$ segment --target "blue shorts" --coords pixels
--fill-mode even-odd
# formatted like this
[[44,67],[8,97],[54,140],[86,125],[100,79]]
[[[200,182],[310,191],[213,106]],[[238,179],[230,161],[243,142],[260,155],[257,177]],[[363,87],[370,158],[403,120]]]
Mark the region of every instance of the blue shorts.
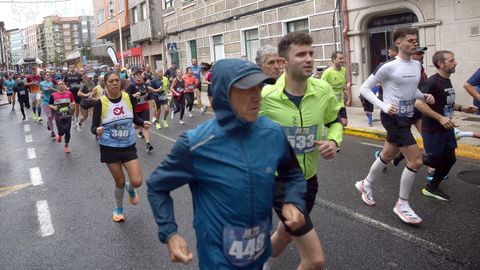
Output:
[[457,142],[454,133],[454,129],[450,129],[445,131],[437,131],[435,132],[423,130],[422,135],[424,143],[425,153],[431,156],[437,156],[442,157],[446,151],[457,148]]

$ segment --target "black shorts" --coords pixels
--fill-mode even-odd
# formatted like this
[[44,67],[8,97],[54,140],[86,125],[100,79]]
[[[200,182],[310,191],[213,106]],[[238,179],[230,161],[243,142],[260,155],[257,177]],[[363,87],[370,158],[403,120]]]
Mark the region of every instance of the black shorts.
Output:
[[407,117],[391,116],[382,112],[380,115],[382,125],[386,129],[387,133],[387,139],[386,137],[387,142],[395,144],[399,147],[403,147],[417,144],[411,131],[412,120],[411,117]]
[[135,114],[138,118],[139,117],[145,121],[149,121],[150,117],[150,111],[149,109],[141,112],[135,112]]
[[313,225],[310,217],[310,213],[313,208],[318,190],[318,182],[316,175],[307,180],[307,190],[305,194],[305,202],[306,206],[304,214],[305,219],[305,223],[303,227],[293,232],[285,223],[285,219],[282,214],[283,200],[285,196],[284,184],[281,178],[276,178],[276,186],[274,202],[274,206],[273,207],[277,215],[281,221],[284,225],[288,233],[293,236],[302,236],[306,234],[313,229]]
[[156,106],[158,110],[159,108],[160,107],[168,104],[168,98],[164,93],[163,95],[153,94],[152,97],[155,103],[155,107]]
[[108,163],[106,164],[113,163],[126,163],[132,160],[138,159],[137,152],[135,145],[135,144],[132,145],[128,147],[118,148],[117,148],[100,145],[100,158],[102,163]]
[[342,107],[339,111],[338,116],[341,118],[347,119],[347,112],[345,107]]
[[13,92],[11,93],[6,92],[8,93],[6,94],[9,98],[9,96],[13,96],[14,93]]
[[18,101],[21,107],[23,106],[24,107],[28,109],[30,109],[30,104],[28,98],[26,99],[18,99]]
[[414,108],[414,112],[413,116],[411,120],[412,120],[412,124],[414,124],[418,121],[416,120],[422,119],[422,115],[420,111],[418,109]]

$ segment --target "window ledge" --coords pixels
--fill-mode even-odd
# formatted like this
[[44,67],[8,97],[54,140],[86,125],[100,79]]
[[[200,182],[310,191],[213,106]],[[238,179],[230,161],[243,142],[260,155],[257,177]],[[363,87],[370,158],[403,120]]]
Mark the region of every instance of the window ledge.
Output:
[[182,2],[182,9],[185,9],[192,6],[196,4],[196,0],[185,0],[183,1]]
[[167,16],[173,14],[175,13],[173,12],[175,12],[173,7],[172,7],[168,9],[163,11],[163,16]]

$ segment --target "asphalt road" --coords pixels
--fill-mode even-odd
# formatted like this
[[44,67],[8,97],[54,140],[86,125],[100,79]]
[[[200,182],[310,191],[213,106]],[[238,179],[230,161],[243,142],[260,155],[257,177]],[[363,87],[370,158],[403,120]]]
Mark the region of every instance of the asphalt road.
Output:
[[[138,206],[131,206],[125,201],[126,223],[112,223],[111,214],[114,207],[113,180],[104,164],[100,164],[98,146],[88,129],[89,121],[83,132],[72,131],[71,154],[65,156],[62,145],[50,140],[45,123],[22,122],[20,112],[11,112],[9,106],[1,106],[0,114],[0,269],[198,269],[196,258],[190,266],[174,264],[168,260],[166,247],[159,242],[156,235],[156,227],[147,201],[145,184],[139,190],[141,200]],[[440,202],[423,196],[420,191],[424,183],[425,169],[421,169],[411,195],[411,205],[425,221],[420,227],[406,226],[392,211],[398,193],[399,179],[403,167],[390,167],[375,184],[374,194],[377,205],[371,208],[364,205],[353,183],[366,175],[373,159],[373,152],[382,142],[346,136],[338,157],[330,161],[319,160],[319,191],[312,218],[325,250],[327,269],[480,269],[480,187],[460,181],[456,174],[464,170],[480,170],[480,161],[458,160],[443,188],[453,199],[449,202]],[[172,147],[172,142],[182,132],[197,125],[213,115],[201,116],[196,110],[193,118],[185,118],[186,126],[170,123],[170,129],[155,131],[152,141],[155,150],[148,154],[141,139],[136,142],[144,176],[148,177]],[[192,227],[192,206],[190,192],[186,186],[173,192],[179,232],[186,238],[192,250],[195,251],[195,239]],[[273,269],[295,269],[299,259],[295,246],[291,244],[282,256],[274,260]],[[32,136],[32,142],[25,142],[28,135]]]

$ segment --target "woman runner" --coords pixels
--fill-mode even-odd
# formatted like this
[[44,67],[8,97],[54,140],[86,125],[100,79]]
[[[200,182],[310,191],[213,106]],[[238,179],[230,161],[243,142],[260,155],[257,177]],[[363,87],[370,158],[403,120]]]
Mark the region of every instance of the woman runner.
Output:
[[[109,72],[104,75],[104,79],[106,87],[106,93],[94,104],[91,132],[95,135],[99,136],[100,154],[101,162],[106,164],[114,179],[115,183],[114,194],[116,202],[116,207],[113,213],[113,222],[120,222],[125,220],[123,206],[124,188],[127,190],[129,203],[133,205],[138,204],[139,198],[134,189],[140,187],[142,180],[142,172],[135,145],[136,141],[135,131],[133,127],[132,122],[139,126],[148,128],[152,125],[149,121],[145,121],[135,114],[133,109],[136,104],[136,99],[123,92],[121,86],[121,80],[118,74],[114,72]],[[127,171],[129,182],[126,182],[123,167]]]
[[66,85],[64,81],[58,81],[57,85],[58,87],[58,91],[53,93],[50,98],[49,103],[49,108],[55,112],[55,119],[58,133],[56,137],[57,142],[61,143],[63,135],[65,135],[65,139],[64,152],[69,154],[71,151],[69,147],[71,123],[72,123],[72,109],[75,104],[75,99],[72,93],[68,91]]
[[184,92],[185,88],[183,79],[182,78],[182,72],[179,68],[176,72],[176,76],[175,80],[174,78],[170,87],[170,91],[172,92],[172,103],[173,111],[172,109],[171,119],[173,120],[176,113],[180,112],[180,118],[179,123],[180,125],[184,125],[183,117],[185,112],[185,101]]

